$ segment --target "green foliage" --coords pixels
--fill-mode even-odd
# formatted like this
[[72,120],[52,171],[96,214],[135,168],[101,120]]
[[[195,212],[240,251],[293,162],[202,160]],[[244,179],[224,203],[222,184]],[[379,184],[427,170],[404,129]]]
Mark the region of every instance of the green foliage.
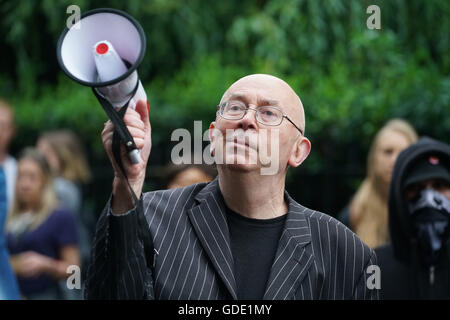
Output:
[[17,111],[16,114],[16,120],[18,128],[18,134],[15,143],[24,146],[34,144],[38,136],[42,131],[56,129],[69,128],[75,132],[89,145],[100,151],[101,147],[99,132],[102,128],[102,124],[107,120],[107,117],[90,90],[86,87],[74,86],[72,81],[63,77],[58,86],[54,87],[48,85],[43,88],[39,99],[24,97],[15,97],[11,102]]
[[[306,134],[313,141],[313,152],[303,168],[310,172],[318,172],[330,167],[344,165],[348,159],[347,148],[356,148],[359,173],[364,167],[366,151],[375,132],[389,118],[402,117],[410,121],[420,132],[448,142],[450,130],[449,75],[450,1],[400,0],[396,1],[324,0],[200,1],[165,0],[143,1],[136,0],[122,1],[54,1],[4,1],[0,3],[2,50],[0,82],[0,94],[14,102],[20,132],[28,133],[20,136],[18,145],[32,144],[41,130],[68,126],[78,132],[97,154],[102,153],[99,135],[106,117],[88,88],[79,86],[62,75],[55,58],[56,43],[68,17],[67,5],[76,4],[84,11],[99,7],[112,7],[124,10],[133,15],[144,27],[148,43],[146,57],[139,70],[150,100],[154,142],[164,144],[169,138],[172,130],[179,127],[192,128],[192,120],[204,120],[204,128],[215,116],[215,107],[228,86],[240,77],[250,73],[269,73],[285,79],[302,98],[307,118]],[[366,26],[366,9],[371,3],[381,7],[382,30],[368,30]]]

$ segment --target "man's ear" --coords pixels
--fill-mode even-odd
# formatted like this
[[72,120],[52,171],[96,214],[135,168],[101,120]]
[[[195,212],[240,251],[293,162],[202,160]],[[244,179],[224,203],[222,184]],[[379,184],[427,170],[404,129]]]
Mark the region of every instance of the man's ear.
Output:
[[216,122],[214,121],[209,124],[209,132],[208,130],[209,142],[210,140],[212,144],[214,141],[214,131],[216,128]]
[[210,123],[209,130],[208,134],[209,136],[210,141],[213,142],[213,137],[214,139],[213,132],[214,131],[216,122],[214,121]]
[[308,156],[310,152],[311,148],[311,144],[309,140],[305,137],[302,137],[294,143],[288,163],[291,167],[298,167]]
[[210,123],[208,134],[210,142],[210,151],[212,155],[214,151],[214,145],[215,143],[214,138],[215,138],[213,133],[215,129],[215,126],[216,122],[214,121]]

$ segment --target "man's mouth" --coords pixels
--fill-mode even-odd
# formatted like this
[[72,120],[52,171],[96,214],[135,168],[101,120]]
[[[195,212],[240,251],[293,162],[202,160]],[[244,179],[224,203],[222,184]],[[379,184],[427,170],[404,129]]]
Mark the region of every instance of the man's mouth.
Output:
[[256,136],[239,136],[235,135],[226,138],[226,144],[231,143],[235,146],[238,146],[250,148],[257,150],[258,148],[258,140]]
[[246,141],[243,143],[242,143],[236,139],[234,140],[234,144],[242,146],[249,147],[249,143]]
[[233,146],[237,147],[241,147],[246,148],[257,150],[257,146],[256,144],[254,145],[250,143],[249,142],[247,139],[243,140],[244,139],[239,139],[235,138],[234,140],[227,141],[227,143],[233,143]]

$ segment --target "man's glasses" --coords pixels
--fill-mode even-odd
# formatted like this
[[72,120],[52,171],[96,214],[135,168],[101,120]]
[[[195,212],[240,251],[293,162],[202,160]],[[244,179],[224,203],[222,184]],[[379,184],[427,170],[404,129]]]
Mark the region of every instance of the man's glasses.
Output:
[[285,118],[300,131],[303,136],[303,131],[285,114],[281,110],[276,107],[272,106],[262,106],[256,109],[248,107],[241,101],[229,101],[217,106],[219,115],[225,119],[230,120],[239,120],[243,118],[246,114],[249,109],[255,111],[256,115],[256,120],[260,123],[264,125],[271,126],[277,126],[281,124],[284,118]]

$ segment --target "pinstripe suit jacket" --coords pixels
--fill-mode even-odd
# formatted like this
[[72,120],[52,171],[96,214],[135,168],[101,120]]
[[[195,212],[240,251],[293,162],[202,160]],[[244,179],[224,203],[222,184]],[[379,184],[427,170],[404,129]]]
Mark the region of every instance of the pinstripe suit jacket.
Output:
[[[121,216],[111,216],[109,202],[99,219],[85,289],[85,298],[93,299],[237,299],[232,255],[225,208],[216,179],[208,184],[202,183],[178,189],[150,192],[143,195],[143,208],[154,245],[154,268],[147,268],[142,241],[137,237],[138,223],[135,210]],[[378,299],[378,291],[367,289],[366,282],[370,274],[366,273],[366,267],[376,263],[376,255],[358,237],[342,224],[330,216],[305,208],[294,201],[286,192],[285,196],[289,210],[267,283],[263,299]]]

